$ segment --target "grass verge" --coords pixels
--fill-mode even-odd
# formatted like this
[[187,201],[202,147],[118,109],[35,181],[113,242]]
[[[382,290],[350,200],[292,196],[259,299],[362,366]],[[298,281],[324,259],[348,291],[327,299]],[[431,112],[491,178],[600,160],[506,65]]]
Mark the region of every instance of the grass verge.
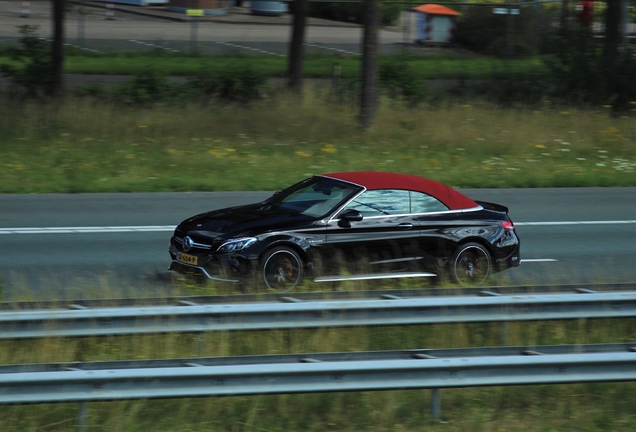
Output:
[[344,95],[335,95],[328,89],[315,89],[301,98],[273,92],[263,100],[248,105],[212,103],[206,105],[185,103],[180,106],[156,106],[144,108],[118,105],[95,98],[68,99],[60,103],[4,103],[0,109],[0,193],[204,191],[241,190],[276,190],[316,173],[363,170],[400,172],[429,177],[456,187],[546,187],[635,186],[636,147],[632,145],[636,138],[636,124],[629,115],[613,119],[602,106],[596,110],[560,109],[549,104],[535,109],[502,109],[489,104],[439,103],[410,108],[392,100],[382,100],[373,132],[362,132],[357,125],[357,106]]
[[[125,53],[88,55],[69,48],[65,61],[65,73],[79,74],[128,75],[142,73],[150,69],[161,75],[192,76],[205,71],[209,73],[215,73],[236,65],[257,65],[260,72],[269,77],[284,77],[288,68],[288,59],[283,57],[248,55],[216,56],[195,56],[152,51],[145,53]],[[531,70],[546,73],[541,58],[514,60],[505,60],[449,53],[450,54],[404,55],[383,55],[380,61],[390,62],[399,59],[408,63],[411,68],[417,72],[416,77],[422,79],[487,79],[495,72],[505,72],[512,75],[526,73]],[[361,64],[360,57],[352,56],[342,57],[338,56],[310,54],[306,56],[303,66],[304,77],[327,78],[333,76],[334,66],[338,65],[342,78],[354,78],[359,76]],[[0,64],[12,64],[11,60],[0,50]]]

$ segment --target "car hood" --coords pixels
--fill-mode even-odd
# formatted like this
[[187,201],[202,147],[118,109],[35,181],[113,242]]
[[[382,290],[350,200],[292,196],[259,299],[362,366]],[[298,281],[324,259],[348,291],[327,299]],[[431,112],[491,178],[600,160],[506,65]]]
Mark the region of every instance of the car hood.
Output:
[[292,212],[265,204],[260,203],[250,205],[228,208],[212,211],[194,216],[182,222],[176,229],[186,234],[194,234],[214,238],[225,238],[255,236],[266,232],[291,229],[311,224],[316,218]]

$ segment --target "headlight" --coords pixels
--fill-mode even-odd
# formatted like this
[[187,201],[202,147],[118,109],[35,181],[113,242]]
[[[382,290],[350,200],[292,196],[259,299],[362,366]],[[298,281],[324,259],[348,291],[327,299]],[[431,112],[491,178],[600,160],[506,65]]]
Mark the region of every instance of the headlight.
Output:
[[232,239],[222,244],[217,250],[217,252],[227,253],[232,252],[236,252],[244,249],[250,246],[255,243],[258,239],[251,237],[244,238]]

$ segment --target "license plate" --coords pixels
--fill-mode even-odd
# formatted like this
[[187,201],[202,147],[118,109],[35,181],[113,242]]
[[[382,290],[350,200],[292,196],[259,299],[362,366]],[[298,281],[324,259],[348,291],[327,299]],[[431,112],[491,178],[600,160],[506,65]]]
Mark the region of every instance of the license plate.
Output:
[[177,261],[187,264],[194,265],[198,265],[198,257],[196,256],[191,255],[179,252],[177,255]]

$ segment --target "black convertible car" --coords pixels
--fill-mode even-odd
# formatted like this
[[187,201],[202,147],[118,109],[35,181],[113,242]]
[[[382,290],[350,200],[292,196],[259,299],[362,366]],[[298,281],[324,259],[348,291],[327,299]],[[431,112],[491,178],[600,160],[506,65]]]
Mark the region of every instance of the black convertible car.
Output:
[[407,277],[448,277],[460,285],[482,284],[491,273],[518,266],[520,262],[520,242],[505,206],[473,200],[441,183],[415,176],[380,172],[341,172],[314,176],[277,193],[260,203],[217,210],[191,217],[178,225],[170,242],[171,270],[232,282],[256,282],[270,291],[283,292],[291,290],[307,278],[316,282]]

